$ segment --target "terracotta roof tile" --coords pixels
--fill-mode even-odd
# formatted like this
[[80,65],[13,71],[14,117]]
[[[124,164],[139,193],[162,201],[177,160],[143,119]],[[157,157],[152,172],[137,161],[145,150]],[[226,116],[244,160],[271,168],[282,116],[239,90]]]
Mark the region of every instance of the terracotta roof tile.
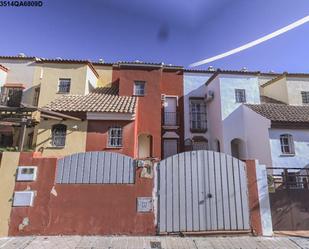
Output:
[[305,123],[309,123],[309,106],[295,106],[283,104],[282,104],[263,103],[265,104],[246,104],[247,108],[248,107],[257,113],[272,121],[281,122],[292,122]]
[[103,87],[94,89],[92,92],[86,95],[64,95],[57,99],[53,101],[45,107],[49,110],[55,111],[74,112],[106,112],[129,113],[135,113],[135,110],[137,98],[129,96],[118,96],[118,88],[114,86],[115,87]]

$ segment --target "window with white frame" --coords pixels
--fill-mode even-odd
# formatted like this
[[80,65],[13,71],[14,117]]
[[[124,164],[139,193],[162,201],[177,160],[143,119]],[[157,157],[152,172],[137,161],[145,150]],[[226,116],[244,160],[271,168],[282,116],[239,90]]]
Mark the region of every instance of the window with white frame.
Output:
[[205,102],[203,98],[200,98],[196,99],[190,99],[190,126],[191,132],[197,131],[195,132],[201,132],[206,131],[207,126],[206,113],[206,106]]
[[37,171],[37,167],[33,166],[19,166],[17,172],[17,181],[35,181],[36,179]]
[[65,146],[66,136],[67,126],[63,124],[57,124],[52,126],[52,146],[57,147],[63,147]]
[[289,134],[283,134],[281,135],[280,136],[280,140],[281,150],[282,154],[289,154],[287,155],[295,154],[294,145],[293,136]]
[[108,147],[122,147],[122,128],[118,126],[114,126],[114,127],[109,128],[108,135]]
[[301,91],[302,101],[303,104],[309,104],[309,91]]
[[135,81],[134,84],[134,95],[139,96],[144,96],[145,94],[145,81]]
[[31,206],[33,205],[34,195],[34,191],[16,191],[14,192],[13,205],[15,207]]
[[235,89],[235,97],[236,103],[245,103],[246,101],[246,94],[245,89]]
[[72,79],[64,78],[60,78],[59,81],[58,89],[58,93],[68,93],[70,92],[71,80]]

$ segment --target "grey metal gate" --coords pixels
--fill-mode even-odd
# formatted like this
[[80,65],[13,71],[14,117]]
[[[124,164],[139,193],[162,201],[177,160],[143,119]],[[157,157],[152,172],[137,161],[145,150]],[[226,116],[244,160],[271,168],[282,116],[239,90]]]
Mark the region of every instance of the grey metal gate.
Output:
[[160,233],[171,232],[217,231],[248,230],[250,229],[246,171],[244,162],[225,154],[211,151],[202,150],[181,153],[168,158],[161,161],[158,167],[158,228]]
[[134,160],[130,157],[121,154],[108,152],[84,152],[66,156],[58,160],[57,164],[56,183],[67,184],[133,184],[135,181],[135,167]]

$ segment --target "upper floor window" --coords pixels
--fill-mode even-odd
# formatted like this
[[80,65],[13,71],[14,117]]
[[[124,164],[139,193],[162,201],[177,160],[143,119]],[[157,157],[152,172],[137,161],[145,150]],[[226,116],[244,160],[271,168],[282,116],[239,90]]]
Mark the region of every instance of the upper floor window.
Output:
[[70,91],[71,79],[67,79],[61,78],[59,80],[58,93],[69,93]]
[[205,102],[203,98],[199,99],[190,99],[190,128],[192,132],[205,132],[206,130],[207,121],[206,120],[206,106]]
[[281,150],[282,154],[295,154],[294,145],[293,136],[289,134],[283,134],[281,135],[280,136],[280,140]]
[[235,89],[235,97],[236,103],[245,103],[246,101],[246,94],[245,89]]
[[139,96],[144,96],[145,94],[145,82],[143,81],[135,81],[134,84],[134,95]]
[[122,128],[117,126],[115,126],[110,128],[109,127],[108,136],[108,147],[122,147]]
[[67,129],[66,125],[62,124],[57,124],[52,126],[52,146],[57,147],[63,147],[65,146],[66,134]]
[[301,91],[302,101],[303,104],[309,104],[309,92],[307,91]]

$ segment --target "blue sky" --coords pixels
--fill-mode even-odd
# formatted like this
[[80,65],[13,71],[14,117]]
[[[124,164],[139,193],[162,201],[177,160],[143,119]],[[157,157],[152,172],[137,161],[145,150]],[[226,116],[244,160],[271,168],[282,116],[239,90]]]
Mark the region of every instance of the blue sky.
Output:
[[[161,62],[187,66],[196,61],[210,57],[234,48],[261,37],[293,22],[309,14],[309,0],[192,0],[188,1],[172,0],[73,0],[43,0],[43,8],[32,8],[0,7],[1,36],[0,43],[0,55],[14,55],[21,52],[31,55],[47,58],[61,57],[66,58],[78,58],[94,60],[101,58],[108,62],[123,60],[136,60],[152,62]],[[249,70],[303,72],[309,72],[309,23],[289,32],[248,50],[214,62],[198,68],[206,68],[210,65],[226,69],[239,69],[246,66]]]

